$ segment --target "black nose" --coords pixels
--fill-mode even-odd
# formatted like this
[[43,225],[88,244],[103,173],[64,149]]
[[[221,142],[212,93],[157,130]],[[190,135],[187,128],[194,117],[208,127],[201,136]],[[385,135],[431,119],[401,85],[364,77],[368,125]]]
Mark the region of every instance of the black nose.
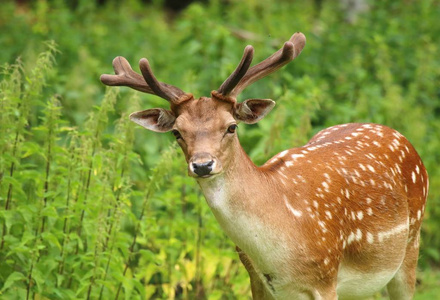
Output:
[[209,175],[212,170],[212,167],[214,163],[214,162],[212,159],[211,161],[199,163],[192,163],[193,172],[199,176]]

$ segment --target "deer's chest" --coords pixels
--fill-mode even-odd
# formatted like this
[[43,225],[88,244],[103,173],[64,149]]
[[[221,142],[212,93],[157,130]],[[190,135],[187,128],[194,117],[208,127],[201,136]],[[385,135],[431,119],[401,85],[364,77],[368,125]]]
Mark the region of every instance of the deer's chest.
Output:
[[221,227],[233,242],[243,250],[252,260],[261,272],[270,272],[278,267],[278,265],[283,264],[292,255],[288,249],[286,240],[273,226],[268,226],[267,222],[241,206],[239,201],[232,196],[221,180],[218,182],[213,182],[208,185],[201,184],[207,202]]

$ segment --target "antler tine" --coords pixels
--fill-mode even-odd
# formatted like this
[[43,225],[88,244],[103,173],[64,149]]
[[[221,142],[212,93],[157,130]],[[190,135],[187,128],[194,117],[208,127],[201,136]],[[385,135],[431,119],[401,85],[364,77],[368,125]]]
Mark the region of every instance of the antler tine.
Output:
[[225,96],[227,96],[236,86],[246,73],[248,70],[253,58],[254,50],[252,46],[248,45],[245,49],[241,60],[239,64],[235,70],[223,83],[219,88],[217,92]]
[[[127,86],[139,91],[151,94],[156,95],[166,100],[176,104],[180,101],[187,99],[190,95],[176,87],[168,84],[157,81],[152,72],[148,62],[145,58],[140,60],[140,67],[142,75],[139,74],[134,71],[128,61],[123,56],[118,56],[113,61],[113,67],[116,75],[105,74],[101,75],[100,80],[105,84],[111,86]],[[183,96],[189,96],[183,99]]]
[[239,82],[229,95],[235,98],[242,90],[256,81],[268,75],[282,67],[297,57],[301,52],[305,45],[306,41],[305,35],[300,32],[297,32],[286,42],[282,48],[266,59],[258,64],[250,68],[246,74]]
[[156,95],[161,97],[171,102],[176,102],[180,98],[185,95],[187,95],[183,91],[176,87],[168,84],[157,81],[152,71],[148,59],[142,58],[139,63],[142,74],[145,80]]
[[139,91],[147,93],[154,94],[153,90],[148,86],[143,77],[139,74],[133,71],[128,61],[122,56],[118,56],[112,62],[114,70],[116,75],[105,74],[101,75],[100,79],[102,83],[106,85],[113,86],[127,86]]

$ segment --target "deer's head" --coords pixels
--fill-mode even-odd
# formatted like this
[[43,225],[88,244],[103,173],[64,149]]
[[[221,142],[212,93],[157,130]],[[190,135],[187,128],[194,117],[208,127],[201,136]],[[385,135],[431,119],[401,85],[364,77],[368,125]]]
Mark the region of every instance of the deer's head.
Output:
[[192,94],[186,93],[174,86],[157,81],[150,67],[148,60],[144,58],[140,60],[140,68],[142,75],[134,72],[126,59],[122,57],[115,57],[113,64],[116,75],[102,75],[101,80],[104,84],[112,86],[127,86],[140,91],[156,95],[170,102],[170,109],[156,108],[135,112],[130,115],[131,120],[147,129],[158,132],[167,132],[172,131],[183,151],[187,160],[189,175],[198,178],[206,178],[223,172],[229,165],[239,144],[236,132],[237,124],[241,122],[251,124],[258,122],[274,107],[275,102],[268,99],[251,99],[238,103],[235,98],[242,90],[252,83],[277,70],[298,56],[305,45],[305,36],[301,33],[295,33],[284,45],[281,49],[257,65],[249,68],[253,57],[253,46],[246,46],[241,61],[234,72],[229,76],[219,88],[211,93],[211,97],[202,97],[195,100]]

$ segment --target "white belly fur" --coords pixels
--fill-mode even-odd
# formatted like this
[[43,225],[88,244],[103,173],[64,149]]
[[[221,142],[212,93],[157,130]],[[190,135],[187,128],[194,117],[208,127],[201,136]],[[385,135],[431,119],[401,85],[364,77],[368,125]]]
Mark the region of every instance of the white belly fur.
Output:
[[338,276],[337,293],[340,299],[361,299],[373,295],[378,292],[385,287],[388,282],[392,279],[397,272],[398,268],[391,270],[387,270],[375,273],[364,273],[359,271],[342,265],[339,271]]

